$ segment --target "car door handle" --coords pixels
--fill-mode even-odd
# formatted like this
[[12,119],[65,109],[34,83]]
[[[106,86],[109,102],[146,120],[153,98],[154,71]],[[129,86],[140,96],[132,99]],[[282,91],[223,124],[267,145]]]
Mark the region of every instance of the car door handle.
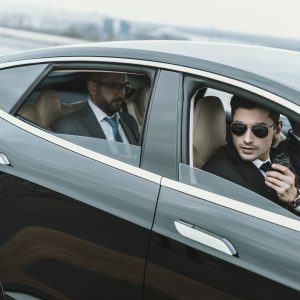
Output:
[[175,226],[178,232],[183,236],[217,250],[229,255],[234,256],[238,256],[238,252],[236,251],[234,247],[228,240],[217,235],[209,232],[191,224],[181,220],[177,221],[174,221]]
[[11,165],[6,155],[2,153],[0,153],[0,164],[4,165],[11,166]]

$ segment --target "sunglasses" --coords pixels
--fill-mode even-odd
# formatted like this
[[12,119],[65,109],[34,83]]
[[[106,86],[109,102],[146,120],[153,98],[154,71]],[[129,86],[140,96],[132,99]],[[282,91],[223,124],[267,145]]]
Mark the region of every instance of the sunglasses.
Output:
[[259,138],[264,138],[269,134],[269,130],[276,124],[278,123],[277,121],[272,124],[273,125],[268,126],[263,124],[255,124],[251,125],[249,124],[245,124],[241,122],[235,122],[231,124],[231,133],[237,136],[241,136],[245,134],[248,128],[249,127],[250,127],[254,135]]

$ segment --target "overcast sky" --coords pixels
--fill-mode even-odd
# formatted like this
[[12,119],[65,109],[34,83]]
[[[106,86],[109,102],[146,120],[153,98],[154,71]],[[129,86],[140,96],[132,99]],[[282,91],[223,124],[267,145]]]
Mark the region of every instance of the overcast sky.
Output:
[[0,0],[0,5],[5,5],[5,3],[18,1],[26,4],[30,3],[41,6],[47,5],[79,10],[96,10],[110,16],[131,20],[155,22],[206,28],[215,28],[221,30],[226,30],[250,33],[258,33],[284,37],[291,37],[300,39],[300,0],[203,0],[97,0]]

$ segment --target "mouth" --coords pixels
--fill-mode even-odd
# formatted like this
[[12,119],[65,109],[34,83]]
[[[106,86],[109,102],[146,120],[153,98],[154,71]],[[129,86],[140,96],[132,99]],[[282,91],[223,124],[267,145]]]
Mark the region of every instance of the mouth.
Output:
[[249,154],[255,151],[256,150],[255,147],[244,146],[240,146],[240,149],[244,152],[242,153]]

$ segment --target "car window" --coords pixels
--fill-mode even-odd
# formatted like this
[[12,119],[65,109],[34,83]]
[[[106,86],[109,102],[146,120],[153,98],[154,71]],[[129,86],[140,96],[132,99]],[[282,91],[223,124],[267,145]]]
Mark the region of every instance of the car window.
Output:
[[38,76],[48,65],[42,64],[40,65],[34,65],[23,67],[19,67],[11,68],[0,70],[0,83],[1,81],[0,92],[1,97],[0,102],[0,108],[5,111],[10,111],[14,106],[19,98],[24,95],[24,94]]
[[75,70],[61,69],[52,71],[40,82],[22,105],[17,109],[16,116],[26,122],[38,127],[66,140],[86,148],[137,166],[139,165],[141,146],[141,140],[151,89],[151,72],[144,71],[140,72],[127,71],[116,67],[112,70],[100,68],[96,69],[82,69]]
[[[235,149],[232,141],[231,124],[232,122],[230,101],[233,96],[237,96],[242,97],[243,93],[239,90],[229,89],[217,89],[204,84],[195,82],[195,86],[191,85],[191,79],[188,86],[191,91],[185,91],[185,106],[184,110],[188,116],[182,119],[187,121],[184,123],[182,132],[188,132],[187,136],[183,135],[182,139],[183,145],[183,156],[182,160],[184,163],[179,165],[179,180],[184,183],[242,202],[285,215],[298,217],[299,213],[281,200],[272,196],[271,193],[278,194],[266,186],[263,173],[257,169],[251,161],[247,162],[246,170],[244,165],[236,167],[240,160],[234,159],[235,168],[228,169],[229,164],[224,161],[225,153],[232,153],[229,157],[237,157],[238,153]],[[279,119],[282,123],[281,135],[272,141],[271,152],[271,161],[273,161],[284,153],[284,159],[287,159],[292,166],[290,169],[295,175],[295,187],[297,187],[297,176],[299,180],[299,160],[295,154],[298,153],[299,145],[293,146],[293,153],[285,145],[289,144],[291,124],[285,115],[281,114]],[[238,173],[241,178],[239,180],[235,179]],[[250,94],[249,97],[250,101],[257,101],[252,99]]]

